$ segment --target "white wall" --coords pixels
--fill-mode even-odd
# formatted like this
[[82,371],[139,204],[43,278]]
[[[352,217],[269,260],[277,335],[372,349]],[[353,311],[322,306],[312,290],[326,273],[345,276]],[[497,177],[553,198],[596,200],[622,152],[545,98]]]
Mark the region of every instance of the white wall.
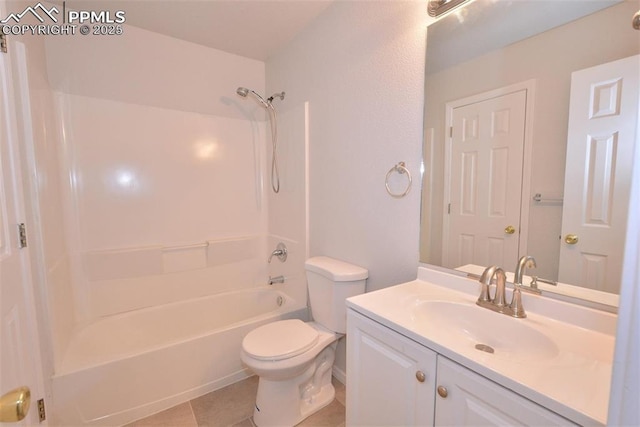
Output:
[[[335,2],[291,43],[267,62],[267,92],[287,91],[287,101],[295,104],[309,100],[310,188],[310,255],[327,255],[360,265],[370,270],[367,287],[369,291],[412,279],[416,276],[418,257],[420,163],[421,159],[426,8],[422,2],[374,2]],[[405,199],[394,199],[385,192],[384,179],[387,171],[399,161],[405,161],[414,178],[414,188]]]
[[[410,1],[376,2],[335,2],[317,19],[288,45],[267,61],[267,92],[287,91],[287,101],[294,105],[309,100],[309,142],[310,256],[328,255],[369,269],[368,291],[414,279],[417,273],[420,199],[420,173],[422,129],[426,9],[424,2]],[[413,189],[405,199],[395,199],[387,195],[384,184],[385,175],[398,161],[405,161],[413,176]],[[344,347],[338,352],[337,367],[344,370]]]

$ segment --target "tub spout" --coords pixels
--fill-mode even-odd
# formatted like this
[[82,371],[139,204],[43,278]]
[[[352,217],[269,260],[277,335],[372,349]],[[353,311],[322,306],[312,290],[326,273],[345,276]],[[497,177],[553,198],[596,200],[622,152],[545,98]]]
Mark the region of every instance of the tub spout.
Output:
[[269,285],[271,285],[279,283],[284,283],[285,281],[285,277],[281,275],[279,276],[274,276],[276,277],[269,276],[269,282],[268,280]]

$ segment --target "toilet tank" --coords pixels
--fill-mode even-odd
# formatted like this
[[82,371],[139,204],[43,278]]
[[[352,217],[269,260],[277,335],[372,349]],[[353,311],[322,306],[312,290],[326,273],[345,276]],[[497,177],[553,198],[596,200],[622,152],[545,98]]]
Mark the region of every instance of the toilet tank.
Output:
[[330,257],[321,256],[308,259],[305,264],[311,311],[313,320],[331,331],[346,334],[346,298],[364,293],[366,280],[368,276],[368,270]]

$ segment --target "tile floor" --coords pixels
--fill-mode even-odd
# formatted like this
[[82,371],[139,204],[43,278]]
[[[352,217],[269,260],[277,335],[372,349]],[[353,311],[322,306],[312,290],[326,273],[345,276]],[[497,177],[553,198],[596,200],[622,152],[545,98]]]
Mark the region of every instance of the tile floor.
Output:
[[[258,381],[258,377],[254,376],[156,414],[127,425],[126,427],[145,427],[149,426],[176,427],[198,427],[202,426],[221,427],[254,427],[252,417]],[[300,423],[299,426],[309,427],[316,426],[345,427],[345,386],[334,378],[333,383],[336,390],[336,399],[329,405]]]

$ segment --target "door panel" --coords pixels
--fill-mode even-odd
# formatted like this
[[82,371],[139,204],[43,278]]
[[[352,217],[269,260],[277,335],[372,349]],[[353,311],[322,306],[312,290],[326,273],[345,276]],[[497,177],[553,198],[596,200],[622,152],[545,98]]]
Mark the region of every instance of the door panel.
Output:
[[[450,172],[444,176],[451,176],[448,198],[449,208],[446,214],[443,244],[443,263],[446,267],[455,268],[466,264],[489,265],[514,265],[518,258],[521,194],[525,133],[526,101],[527,91],[523,89],[500,96],[493,96],[483,100],[453,108],[451,117],[452,129],[450,144]],[[510,225],[517,230],[512,234],[505,233],[505,228]]]
[[[629,195],[629,180],[636,137],[635,129],[638,118],[640,56],[635,56],[572,73],[565,183],[565,188],[578,188],[582,191],[565,191],[560,258],[559,281],[567,283],[577,283],[593,289],[617,293],[620,285]],[[564,241],[567,235],[577,235],[577,240]]]
[[[21,386],[26,386],[31,390],[32,402],[31,409],[19,425],[39,425],[38,411],[33,409],[35,401],[40,394],[39,373],[38,369],[39,357],[36,341],[36,328],[29,265],[29,254],[26,248],[20,248],[18,224],[24,222],[24,210],[18,158],[18,143],[16,121],[16,110],[13,96],[9,54],[0,54],[0,396]],[[0,13],[5,10],[0,2]]]

